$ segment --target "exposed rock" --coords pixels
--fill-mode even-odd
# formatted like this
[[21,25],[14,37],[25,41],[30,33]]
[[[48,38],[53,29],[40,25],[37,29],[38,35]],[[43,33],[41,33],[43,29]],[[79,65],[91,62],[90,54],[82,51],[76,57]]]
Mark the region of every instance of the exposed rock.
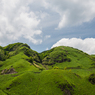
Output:
[[6,69],[2,70],[1,74],[12,74],[17,73],[14,68],[10,68],[12,69]]

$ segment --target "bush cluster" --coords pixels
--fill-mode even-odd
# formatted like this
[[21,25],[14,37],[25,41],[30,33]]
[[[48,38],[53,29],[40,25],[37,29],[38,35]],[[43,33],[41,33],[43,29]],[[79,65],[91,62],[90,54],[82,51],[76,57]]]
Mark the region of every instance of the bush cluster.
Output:
[[88,82],[92,82],[90,83],[95,84],[95,74],[94,73],[90,75],[88,80],[90,81]]

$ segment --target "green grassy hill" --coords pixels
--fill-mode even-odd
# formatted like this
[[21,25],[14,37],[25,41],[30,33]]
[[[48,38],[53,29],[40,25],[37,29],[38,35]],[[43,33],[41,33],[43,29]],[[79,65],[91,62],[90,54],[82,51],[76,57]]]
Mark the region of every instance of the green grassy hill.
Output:
[[71,47],[62,46],[56,47],[50,50],[42,52],[43,53],[38,53],[30,48],[27,44],[19,43],[16,43],[12,44],[7,45],[9,46],[4,47],[0,47],[0,95],[94,95],[95,91],[95,55],[89,55],[77,49],[75,49]]

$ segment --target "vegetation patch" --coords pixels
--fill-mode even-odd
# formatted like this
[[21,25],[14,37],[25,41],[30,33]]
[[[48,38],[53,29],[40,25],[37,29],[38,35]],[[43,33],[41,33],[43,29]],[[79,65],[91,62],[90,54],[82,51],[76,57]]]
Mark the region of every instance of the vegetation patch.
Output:
[[4,64],[0,63],[0,67],[4,66],[2,65]]
[[77,74],[75,72],[74,75],[75,75],[79,78],[80,78],[82,77]]
[[81,66],[76,66],[78,67],[68,67],[65,69],[81,69]]
[[9,85],[10,86],[5,89],[10,91],[11,88],[15,86],[20,85],[20,82],[14,81]]
[[0,61],[4,61],[9,57],[8,52],[3,49],[0,49]]
[[65,83],[62,83],[58,85],[58,89],[59,88],[65,93],[62,95],[73,95],[73,93],[74,89],[72,89],[76,86],[72,85],[68,84],[70,83],[63,84]]
[[95,66],[95,63],[90,64],[93,65]]
[[10,95],[4,92],[4,91],[0,89],[0,95]]
[[9,44],[9,45],[4,47],[4,50],[8,51],[12,51],[17,50],[20,45],[24,43],[15,43],[13,44]]
[[47,56],[43,59],[42,63],[46,65],[52,65],[56,63],[60,63],[64,62],[68,61],[66,62],[71,62],[71,59],[67,56],[66,51],[64,54],[64,51],[58,51],[60,52],[53,50],[53,52],[52,52]]
[[88,81],[89,79],[89,83],[90,81],[94,86],[95,84],[95,74],[94,73],[90,75]]

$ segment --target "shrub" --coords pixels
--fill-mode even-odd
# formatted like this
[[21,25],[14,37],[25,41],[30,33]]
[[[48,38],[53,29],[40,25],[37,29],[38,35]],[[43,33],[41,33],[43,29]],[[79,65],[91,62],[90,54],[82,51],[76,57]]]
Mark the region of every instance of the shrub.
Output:
[[59,69],[59,67],[55,66],[54,69]]
[[66,70],[68,68],[66,67],[63,69]]
[[8,52],[2,49],[1,51],[0,49],[0,59],[1,61],[5,61],[9,56]]
[[11,51],[13,51],[17,49],[17,47],[21,45],[23,43],[21,43],[17,42],[19,43],[9,44],[9,45],[4,47],[4,50]]
[[31,55],[31,54],[28,48],[26,51],[25,49],[25,56],[26,54],[29,58]]
[[28,61],[31,63],[33,63],[33,58],[31,57],[30,56]]
[[39,68],[39,70],[43,71],[45,69],[43,68]]
[[90,83],[95,84],[95,74],[94,73],[90,75],[88,80],[90,81],[88,82],[92,82]]
[[73,89],[75,86],[71,84],[68,83],[64,84],[62,83],[58,85],[58,89],[59,88],[65,93],[62,95],[73,95],[73,93],[74,89]]

